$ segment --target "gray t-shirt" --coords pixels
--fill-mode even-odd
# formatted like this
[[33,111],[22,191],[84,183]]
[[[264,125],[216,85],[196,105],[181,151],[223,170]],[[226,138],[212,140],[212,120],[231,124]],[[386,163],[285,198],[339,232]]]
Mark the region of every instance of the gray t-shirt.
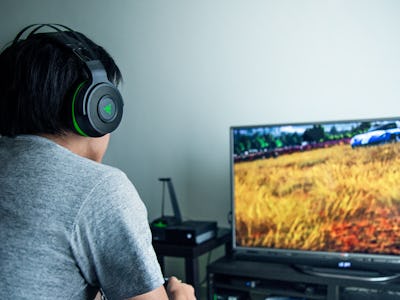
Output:
[[151,234],[148,224],[146,209],[134,187],[125,174],[118,169],[103,165],[77,155],[49,140],[41,137],[25,135],[14,138],[0,137],[0,299],[93,299],[98,289],[102,289],[108,299],[121,299],[134,296],[148,292],[162,285],[163,279],[151,241]]

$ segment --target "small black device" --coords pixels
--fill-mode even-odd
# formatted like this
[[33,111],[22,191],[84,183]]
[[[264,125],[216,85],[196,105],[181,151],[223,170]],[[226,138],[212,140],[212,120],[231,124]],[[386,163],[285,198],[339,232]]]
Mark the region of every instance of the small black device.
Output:
[[[118,126],[122,118],[123,112],[123,99],[117,87],[108,80],[106,71],[103,65],[86,42],[81,34],[61,24],[33,24],[26,27],[18,33],[13,42],[14,45],[18,42],[23,34],[29,31],[27,39],[32,38],[36,36],[47,37],[62,47],[71,51],[83,62],[90,79],[81,81],[77,86],[72,88],[71,111],[71,119],[74,131],[82,136],[95,137],[99,137],[114,131]],[[35,33],[39,30],[46,27],[52,29],[54,32],[39,33]]]
[[217,230],[217,222],[213,221],[192,221],[188,220],[190,221],[185,221],[180,224],[171,226],[166,229],[165,234],[165,240],[171,243],[190,245],[200,244],[215,237]]

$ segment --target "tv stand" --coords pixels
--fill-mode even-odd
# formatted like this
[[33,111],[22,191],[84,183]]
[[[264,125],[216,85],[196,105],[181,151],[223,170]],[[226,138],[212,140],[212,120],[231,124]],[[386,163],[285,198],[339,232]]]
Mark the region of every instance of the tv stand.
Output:
[[342,269],[322,268],[303,265],[293,265],[293,268],[299,270],[299,271],[309,275],[316,276],[341,279],[357,280],[369,282],[387,282],[396,280],[400,278],[400,274],[396,273],[384,273],[373,271],[362,270]]
[[[314,269],[310,271],[308,267],[304,268],[295,267],[291,265],[261,261],[251,261],[228,257],[224,257],[207,266],[208,300],[220,299],[251,300],[269,300],[275,297],[282,297],[282,299],[299,300],[311,300],[315,299],[334,300],[391,300],[400,299],[400,280],[397,275],[381,276],[377,273],[365,272],[344,272],[336,273],[326,269]],[[363,274],[368,276],[363,278]]]

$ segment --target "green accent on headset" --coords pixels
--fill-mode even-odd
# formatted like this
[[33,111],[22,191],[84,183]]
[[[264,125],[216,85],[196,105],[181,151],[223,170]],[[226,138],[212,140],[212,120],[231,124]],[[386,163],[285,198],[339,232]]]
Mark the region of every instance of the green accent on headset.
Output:
[[76,90],[75,91],[73,96],[72,105],[72,119],[75,130],[81,135],[87,137],[89,136],[85,133],[83,131],[79,126],[76,120],[75,113],[75,108],[74,110],[75,105],[76,97],[79,91],[85,83],[87,81],[83,81],[85,82],[80,83]]
[[103,107],[103,109],[107,114],[111,115],[112,111],[112,105],[111,103]]

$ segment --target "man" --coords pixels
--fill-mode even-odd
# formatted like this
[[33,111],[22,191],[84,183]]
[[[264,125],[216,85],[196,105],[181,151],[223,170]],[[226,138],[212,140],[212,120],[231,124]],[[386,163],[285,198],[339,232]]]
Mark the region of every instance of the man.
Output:
[[[152,245],[146,209],[134,187],[125,174],[119,170],[101,163],[109,142],[110,132],[118,126],[122,113],[122,98],[115,87],[121,80],[120,70],[106,51],[83,35],[61,25],[47,24],[26,28],[0,55],[0,176],[0,299],[93,299],[99,291],[108,299],[156,300],[163,299],[187,300],[195,299],[193,288],[173,277],[168,281],[167,292],[163,286],[164,281]],[[37,33],[44,28],[49,29],[53,33]],[[32,30],[26,38],[21,38],[27,29]]]

